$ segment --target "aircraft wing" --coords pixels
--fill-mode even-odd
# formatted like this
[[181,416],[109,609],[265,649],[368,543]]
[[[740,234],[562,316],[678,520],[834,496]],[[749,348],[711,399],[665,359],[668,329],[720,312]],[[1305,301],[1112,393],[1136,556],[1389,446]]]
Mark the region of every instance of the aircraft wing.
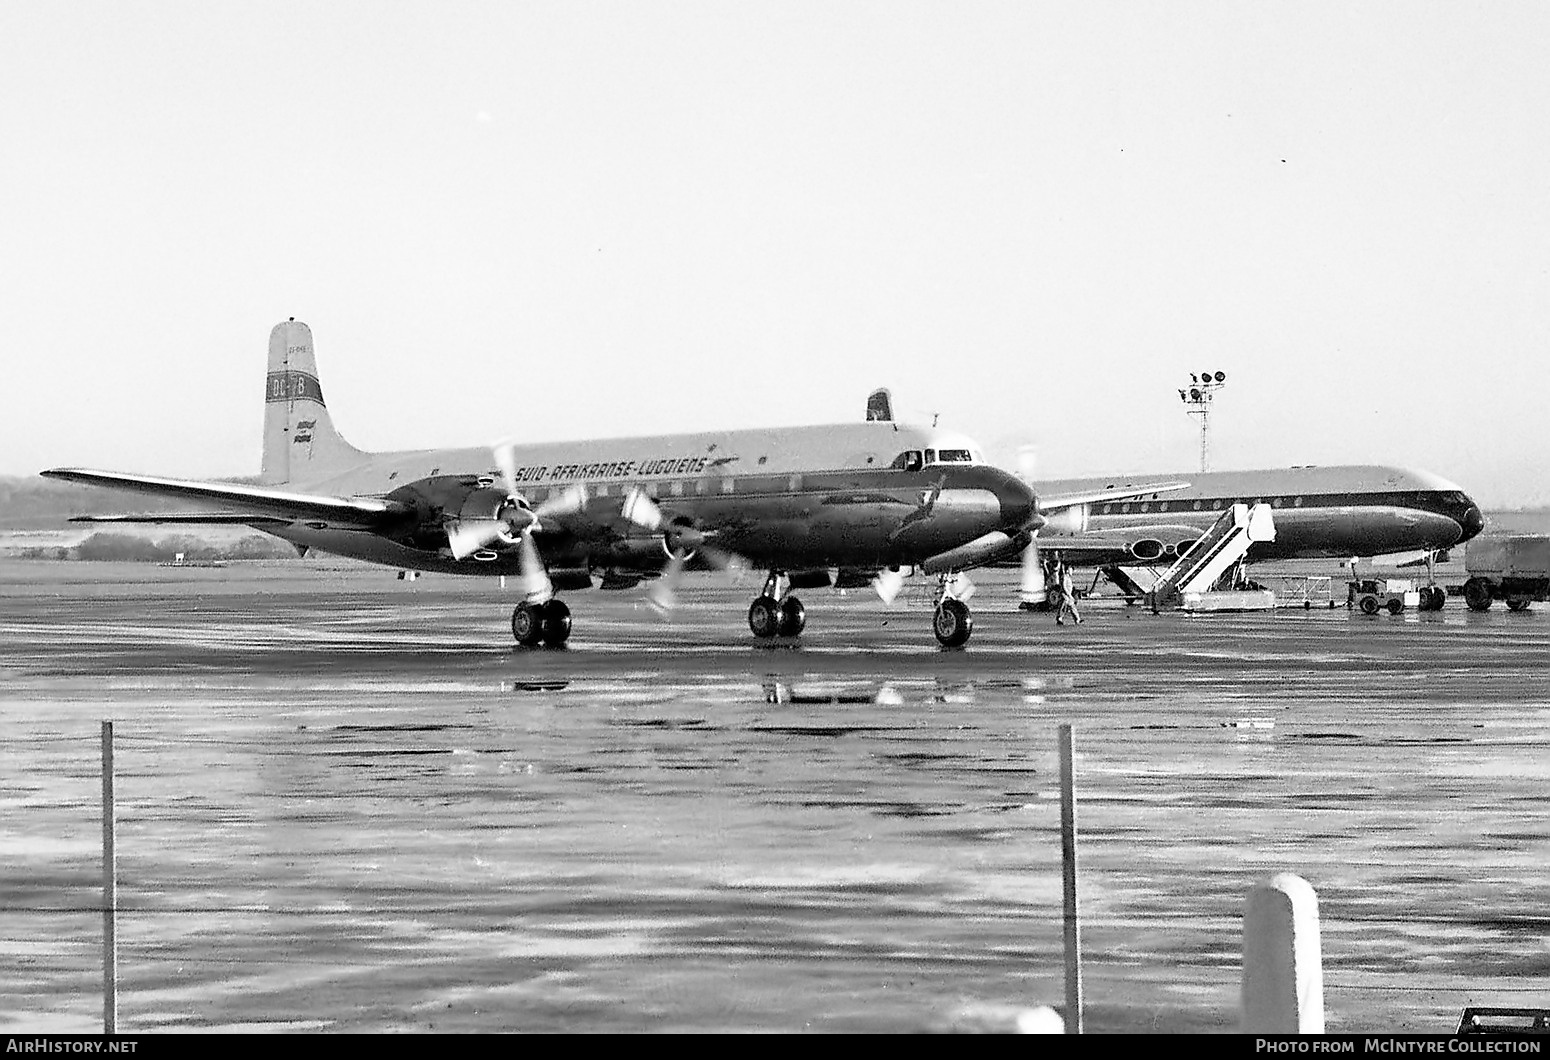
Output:
[[295,520],[265,514],[226,512],[191,512],[185,513],[91,515],[72,516],[69,521],[73,523],[149,524],[254,525],[287,525]]
[[71,468],[59,468],[40,472],[43,477],[163,497],[216,503],[241,511],[137,516],[99,517],[87,521],[218,523],[291,522],[298,521],[317,522],[339,529],[376,529],[411,511],[407,505],[392,500],[367,497],[340,497],[290,492],[267,487],[226,482],[201,482]]
[[1121,500],[1184,489],[1190,486],[1189,482],[1173,481],[1078,493],[1044,495],[1039,497],[1039,510],[1046,512],[1083,504],[1098,503]]

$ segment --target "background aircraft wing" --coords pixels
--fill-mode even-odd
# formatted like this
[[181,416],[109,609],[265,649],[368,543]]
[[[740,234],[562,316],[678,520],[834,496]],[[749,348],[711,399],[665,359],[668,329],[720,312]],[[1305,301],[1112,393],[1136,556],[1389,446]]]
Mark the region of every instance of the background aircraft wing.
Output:
[[194,500],[228,506],[233,511],[217,513],[170,513],[166,515],[99,517],[93,521],[150,522],[236,522],[275,521],[287,523],[295,521],[321,522],[330,527],[350,529],[376,529],[411,511],[409,506],[393,500],[365,497],[340,497],[299,493],[259,486],[225,482],[202,482],[60,467],[40,473],[45,477],[167,498]]
[[229,512],[190,512],[186,513],[87,515],[72,516],[69,521],[75,523],[155,524],[248,525],[287,525],[295,520],[264,514]]
[[1137,485],[1079,493],[1042,495],[1038,498],[1041,512],[1048,512],[1077,505],[1121,500],[1184,489],[1190,486],[1190,482],[1175,481]]

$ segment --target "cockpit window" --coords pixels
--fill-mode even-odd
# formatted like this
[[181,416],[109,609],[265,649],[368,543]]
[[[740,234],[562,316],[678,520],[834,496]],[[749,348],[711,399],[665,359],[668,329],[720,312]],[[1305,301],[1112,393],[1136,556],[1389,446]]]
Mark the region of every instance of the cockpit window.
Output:
[[974,461],[970,449],[942,449],[937,452],[937,462],[946,463],[969,463]]
[[911,471],[919,470],[923,465],[921,451],[912,451],[901,452],[890,465],[891,469]]

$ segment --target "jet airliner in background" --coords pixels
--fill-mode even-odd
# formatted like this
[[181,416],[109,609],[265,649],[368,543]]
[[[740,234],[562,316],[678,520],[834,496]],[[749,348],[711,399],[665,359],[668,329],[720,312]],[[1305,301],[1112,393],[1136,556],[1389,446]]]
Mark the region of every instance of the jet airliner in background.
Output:
[[742,561],[767,571],[763,588],[748,610],[748,627],[759,638],[799,635],[805,627],[805,610],[791,588],[871,581],[890,600],[907,570],[937,577],[932,629],[942,645],[961,646],[973,631],[964,570],[1023,555],[1037,529],[1072,506],[1100,505],[1166,491],[1179,485],[1155,482],[1074,492],[1040,501],[1014,474],[984,463],[977,444],[960,434],[876,418],[840,425],[715,431],[647,437],[372,454],[353,448],[335,429],[319,381],[310,328],[292,319],[274,327],[269,344],[261,476],[256,484],[187,480],[72,468],[44,471],[46,477],[210,505],[203,510],[172,514],[85,516],[82,521],[245,524],[298,546],[404,569],[518,577],[525,596],[512,612],[512,633],[521,645],[562,645],[571,634],[571,611],[555,592],[588,588],[627,588],[651,577],[657,605],[670,607],[672,584],[688,563]]
[[[1181,553],[1233,503],[1272,505],[1276,533],[1274,540],[1255,542],[1248,560],[1370,557],[1402,553],[1442,551],[1472,539],[1484,529],[1483,513],[1458,485],[1427,472],[1394,467],[1354,465],[1198,473],[1176,476],[1189,482],[1178,490],[1071,508],[1050,519],[1039,533],[1039,543],[1089,567],[1167,561]],[[1076,492],[1120,488],[1141,480],[1141,476],[1110,476],[1029,483],[1038,492]]]

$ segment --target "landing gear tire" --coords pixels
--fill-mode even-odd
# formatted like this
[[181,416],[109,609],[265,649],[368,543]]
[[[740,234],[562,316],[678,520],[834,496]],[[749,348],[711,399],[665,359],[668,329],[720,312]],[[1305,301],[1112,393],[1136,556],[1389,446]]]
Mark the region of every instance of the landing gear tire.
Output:
[[1447,598],[1447,590],[1439,585],[1431,586],[1431,592],[1434,611],[1441,611],[1445,609]]
[[514,637],[519,644],[529,647],[536,646],[543,638],[545,625],[543,611],[541,607],[524,602],[517,605],[512,614],[511,624]]
[[1373,597],[1367,596],[1361,598],[1359,602],[1360,610],[1367,615],[1376,615],[1379,610],[1379,606],[1378,601]]
[[1392,615],[1398,615],[1402,613],[1405,606],[1403,601],[1398,599],[1393,599],[1388,602],[1387,607],[1388,612]]
[[933,629],[938,640],[944,647],[959,647],[967,642],[973,630],[972,616],[967,605],[953,598],[947,598],[940,602],[934,614]]
[[1510,611],[1523,611],[1529,608],[1531,601],[1527,598],[1507,598],[1506,605]]
[[748,622],[751,632],[760,639],[774,638],[779,632],[781,618],[778,604],[770,597],[762,596],[755,599],[748,612]]
[[[800,635],[805,627],[805,608],[796,596],[788,596],[779,604],[778,615],[777,634],[782,637],[794,637]],[[750,613],[750,624],[753,617]]]
[[544,643],[551,648],[562,647],[568,639],[572,629],[572,619],[570,610],[564,602],[557,599],[552,599],[541,606],[542,617],[541,628],[541,636]]
[[1490,583],[1482,578],[1471,578],[1464,584],[1464,595],[1466,603],[1470,610],[1478,612],[1485,612],[1491,607],[1492,601]]

